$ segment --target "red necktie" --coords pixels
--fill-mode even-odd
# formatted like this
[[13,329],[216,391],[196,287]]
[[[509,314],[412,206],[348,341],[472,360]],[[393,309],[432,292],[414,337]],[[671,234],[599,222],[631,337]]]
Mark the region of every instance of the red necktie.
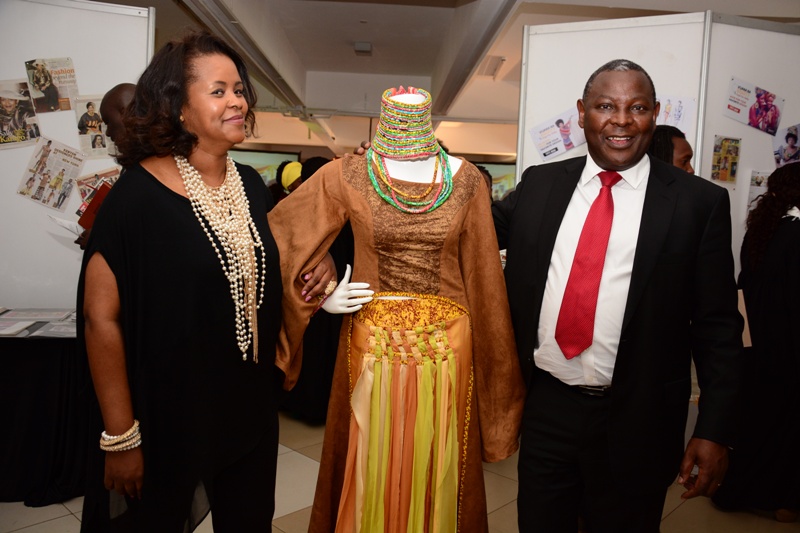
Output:
[[575,255],[562,302],[556,327],[555,338],[565,357],[571,359],[580,354],[592,344],[596,309],[599,288],[613,217],[614,208],[611,189],[622,177],[615,171],[601,171],[599,175],[602,185],[599,195],[592,204],[581,232]]

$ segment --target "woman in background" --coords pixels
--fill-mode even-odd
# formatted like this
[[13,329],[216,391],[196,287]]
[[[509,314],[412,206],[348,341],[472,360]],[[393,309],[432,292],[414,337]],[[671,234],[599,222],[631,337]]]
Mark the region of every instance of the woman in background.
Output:
[[742,247],[739,286],[743,291],[752,341],[743,388],[745,395],[739,441],[731,453],[730,464],[725,480],[713,498],[714,503],[724,509],[754,508],[774,511],[777,521],[794,522],[800,509],[800,456],[797,451],[800,440],[800,389],[796,384],[800,366],[800,244],[800,165],[788,165],[778,169],[768,178],[767,191],[747,217],[747,230]]

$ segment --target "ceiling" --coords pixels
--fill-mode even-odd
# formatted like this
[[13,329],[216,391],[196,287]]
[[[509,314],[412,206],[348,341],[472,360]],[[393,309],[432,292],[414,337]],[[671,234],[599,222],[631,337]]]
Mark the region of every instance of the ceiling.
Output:
[[[233,43],[245,58],[259,89],[258,138],[247,146],[270,150],[302,152],[300,158],[349,152],[363,140],[371,139],[383,89],[409,84],[431,91],[436,133],[451,152],[466,155],[477,161],[514,161],[516,151],[523,31],[524,26],[606,19],[638,17],[707,10],[794,24],[800,23],[800,0],[555,0],[545,3],[516,0],[349,0],[115,0],[110,3],[156,7],[156,49],[191,26],[205,26]],[[372,54],[356,53],[356,43],[368,43]]]

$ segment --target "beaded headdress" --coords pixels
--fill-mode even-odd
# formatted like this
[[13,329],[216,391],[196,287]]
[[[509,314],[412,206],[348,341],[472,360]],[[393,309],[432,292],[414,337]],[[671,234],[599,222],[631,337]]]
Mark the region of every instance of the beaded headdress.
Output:
[[[434,134],[431,119],[431,111],[432,101],[431,96],[427,91],[412,87],[405,90],[402,86],[398,89],[394,88],[385,90],[382,96],[380,117],[376,133],[372,141],[373,151],[382,156],[397,160],[423,159],[439,154],[440,147]],[[418,94],[424,96],[424,101],[416,104],[399,102],[390,98],[402,94]]]

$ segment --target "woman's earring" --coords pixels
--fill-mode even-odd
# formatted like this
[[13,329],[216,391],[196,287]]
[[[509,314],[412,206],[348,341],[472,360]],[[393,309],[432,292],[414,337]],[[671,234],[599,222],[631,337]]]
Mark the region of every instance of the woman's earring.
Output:
[[184,122],[184,116],[182,115],[181,114],[179,118],[180,122]]

